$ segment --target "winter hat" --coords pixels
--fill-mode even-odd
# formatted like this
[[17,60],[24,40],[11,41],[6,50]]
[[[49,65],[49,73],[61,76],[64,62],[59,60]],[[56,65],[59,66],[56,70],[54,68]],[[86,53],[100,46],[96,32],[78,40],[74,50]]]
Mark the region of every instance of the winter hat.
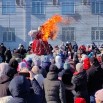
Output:
[[24,62],[20,62],[18,66],[18,71],[21,71],[22,68],[26,68],[27,66],[28,65]]
[[78,98],[75,99],[74,103],[86,103],[86,100],[83,98],[78,97]]
[[13,77],[15,73],[15,70],[14,69],[10,67],[8,63],[1,63],[0,66],[0,76],[5,75],[7,75],[9,77]]
[[70,69],[70,65],[66,60],[63,66],[63,67],[65,70]]
[[76,71],[78,72],[82,72],[83,70],[83,64],[81,63],[77,63],[76,66]]
[[95,94],[95,98],[96,98],[101,101],[103,101],[103,89],[98,90]]
[[94,53],[92,52],[87,56],[90,58],[94,56]]
[[89,57],[85,54],[82,54],[82,56],[81,61],[82,61],[87,58]]
[[39,67],[37,66],[33,66],[32,70],[31,70],[34,74],[38,74],[39,72]]
[[62,61],[61,56],[60,57],[59,55],[55,57],[55,65],[60,69],[63,65]]
[[15,68],[15,72],[17,72],[18,62],[15,58],[11,58],[13,59],[10,59],[9,66],[13,68],[14,70]]
[[0,63],[0,76],[3,75],[7,74],[8,68],[10,68],[8,63]]
[[91,59],[87,58],[83,60],[83,68],[84,70],[88,70],[90,67],[90,60]]
[[57,74],[58,70],[58,69],[56,65],[52,64],[49,68],[49,72],[56,72]]

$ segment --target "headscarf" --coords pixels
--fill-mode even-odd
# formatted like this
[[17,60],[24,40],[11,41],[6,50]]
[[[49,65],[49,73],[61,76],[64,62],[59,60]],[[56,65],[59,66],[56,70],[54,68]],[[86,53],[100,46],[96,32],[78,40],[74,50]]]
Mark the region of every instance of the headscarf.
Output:
[[6,75],[9,68],[10,68],[8,63],[1,63],[0,66],[0,77],[2,75]]
[[55,65],[59,68],[57,69],[61,69],[63,65],[61,56],[56,56],[55,59]]
[[0,76],[5,75],[7,75],[9,77],[13,77],[15,73],[14,69],[10,67],[8,63],[1,63],[0,66]]

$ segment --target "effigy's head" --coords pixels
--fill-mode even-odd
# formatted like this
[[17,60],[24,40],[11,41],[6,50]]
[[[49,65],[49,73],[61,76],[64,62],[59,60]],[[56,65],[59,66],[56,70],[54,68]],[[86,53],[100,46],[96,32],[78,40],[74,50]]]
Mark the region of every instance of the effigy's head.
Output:
[[41,39],[41,35],[42,35],[40,30],[31,30],[28,34],[29,36],[35,39]]

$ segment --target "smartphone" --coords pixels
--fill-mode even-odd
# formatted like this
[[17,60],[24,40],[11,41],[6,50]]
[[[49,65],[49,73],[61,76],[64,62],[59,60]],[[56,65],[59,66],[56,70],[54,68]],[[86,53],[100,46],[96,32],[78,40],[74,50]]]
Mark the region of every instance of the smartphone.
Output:
[[30,77],[30,73],[25,72],[21,72],[18,74],[26,77]]

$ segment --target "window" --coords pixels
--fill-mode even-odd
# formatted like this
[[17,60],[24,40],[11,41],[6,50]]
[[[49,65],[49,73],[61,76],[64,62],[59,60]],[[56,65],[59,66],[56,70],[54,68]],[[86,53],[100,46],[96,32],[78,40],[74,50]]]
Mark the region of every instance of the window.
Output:
[[2,14],[6,15],[5,14],[7,15],[10,14],[15,14],[16,11],[15,0],[2,0]]
[[59,0],[53,0],[53,5],[59,5]]
[[98,41],[103,40],[103,27],[92,27],[91,30],[91,37],[92,41]]
[[75,35],[74,31],[74,27],[63,27],[62,30],[62,41],[67,42],[65,41],[70,41],[71,42],[75,40],[75,38],[74,33]]
[[24,0],[16,0],[16,2],[17,6],[18,6],[22,7],[24,4]]
[[75,13],[74,8],[74,0],[62,0],[62,13],[63,15],[74,14]]
[[89,4],[89,0],[82,0],[83,5],[85,5]]
[[15,29],[13,28],[5,28],[3,34],[3,41],[6,42],[14,42],[15,40]]
[[32,14],[45,14],[45,7],[44,0],[32,0]]
[[95,0],[91,3],[92,5],[91,4],[92,8],[92,13],[95,14],[103,14],[103,1],[95,1]]

